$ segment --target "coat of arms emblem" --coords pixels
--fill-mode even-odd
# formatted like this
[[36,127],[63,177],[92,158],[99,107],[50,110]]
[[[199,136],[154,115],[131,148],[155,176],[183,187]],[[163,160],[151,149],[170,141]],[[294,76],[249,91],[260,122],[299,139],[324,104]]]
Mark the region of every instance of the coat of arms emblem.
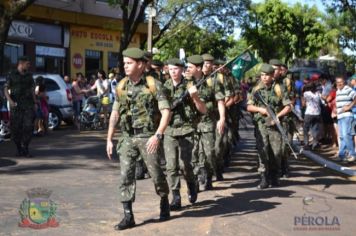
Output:
[[60,226],[56,219],[56,204],[51,200],[49,198],[53,191],[42,188],[34,188],[26,191],[28,198],[24,199],[20,207],[19,214],[20,212],[21,221],[19,224],[20,227],[28,227],[36,229],[40,229],[50,227],[55,227]]

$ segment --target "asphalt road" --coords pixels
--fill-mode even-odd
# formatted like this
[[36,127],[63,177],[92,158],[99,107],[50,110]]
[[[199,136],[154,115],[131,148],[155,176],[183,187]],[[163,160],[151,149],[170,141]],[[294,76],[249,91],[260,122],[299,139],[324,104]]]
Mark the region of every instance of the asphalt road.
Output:
[[[50,133],[47,137],[34,138],[32,145],[34,157],[30,159],[14,157],[14,145],[10,142],[0,143],[0,235],[141,235],[265,235],[353,235],[356,230],[355,218],[356,212],[356,186],[354,182],[318,166],[304,158],[291,161],[292,175],[289,179],[283,179],[281,187],[262,190],[256,190],[258,182],[255,142],[251,127],[241,130],[242,141],[232,159],[232,164],[225,174],[225,182],[213,182],[214,190],[200,193],[196,204],[190,205],[187,200],[185,183],[182,192],[184,210],[172,213],[171,220],[161,223],[157,221],[159,213],[159,198],[155,193],[151,179],[138,181],[136,201],[133,205],[137,227],[119,233],[113,230],[113,226],[122,218],[123,212],[118,197],[119,161],[108,161],[105,154],[105,131],[76,132],[67,127]],[[35,187],[47,188],[53,191],[50,199],[58,204],[57,216],[60,222],[60,227],[38,230],[18,227],[20,203],[26,198],[26,191]]]

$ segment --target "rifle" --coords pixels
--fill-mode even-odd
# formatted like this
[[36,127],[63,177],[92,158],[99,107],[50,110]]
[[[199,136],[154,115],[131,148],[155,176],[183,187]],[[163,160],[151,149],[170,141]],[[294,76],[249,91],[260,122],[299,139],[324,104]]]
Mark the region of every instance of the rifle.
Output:
[[270,106],[262,97],[260,92],[258,90],[254,95],[254,97],[265,105],[268,113],[269,115],[275,123],[275,126],[276,124],[278,130],[282,136],[283,141],[285,142],[290,149],[295,159],[298,159],[297,155],[294,150],[290,143],[287,135],[285,131],[281,125],[279,120],[278,118]]
[[[214,71],[208,76],[207,76],[203,79],[199,80],[195,85],[197,89],[209,78],[213,76],[223,68],[227,65],[232,62],[239,57],[245,53],[251,48],[252,48],[252,45],[250,45],[250,46],[243,51],[243,52],[221,66]],[[171,110],[174,110],[178,105],[182,103],[185,98],[189,95],[189,93],[188,91],[184,91],[177,99],[173,101],[171,108]]]

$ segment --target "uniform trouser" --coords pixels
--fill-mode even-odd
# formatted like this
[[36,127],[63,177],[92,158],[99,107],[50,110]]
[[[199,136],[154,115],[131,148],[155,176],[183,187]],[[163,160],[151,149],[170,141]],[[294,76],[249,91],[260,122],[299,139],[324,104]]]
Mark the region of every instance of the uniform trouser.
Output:
[[256,138],[257,146],[259,154],[259,166],[258,171],[264,174],[269,177],[280,177],[281,161],[283,148],[281,135],[276,128],[272,127],[273,128],[267,128],[262,124],[258,122],[258,127],[256,130]]
[[146,150],[146,144],[149,138],[145,138],[139,137],[131,136],[125,138],[121,140],[122,143],[118,144],[118,154],[120,158],[121,176],[119,183],[119,197],[121,202],[135,201],[136,182],[135,177],[135,170],[137,158],[141,155],[148,169],[148,171],[154,183],[155,189],[157,194],[161,197],[168,196],[169,190],[167,182],[162,169],[160,166],[160,158],[157,153],[153,154],[148,154]]
[[21,108],[15,107],[11,109],[10,114],[10,126],[12,138],[16,145],[19,146],[23,146],[28,147],[29,144],[31,140],[33,134],[34,122],[34,109],[33,107],[27,108]]
[[215,131],[210,131],[212,132],[199,132],[198,135],[199,140],[198,153],[199,162],[198,165],[199,168],[204,167],[206,168],[207,174],[208,176],[212,176],[214,173],[216,169],[216,165],[215,144]]
[[215,164],[217,169],[221,170],[223,168],[224,164],[224,157],[226,152],[228,148],[228,130],[225,126],[224,132],[221,136],[221,133],[220,135],[217,129],[215,129],[215,135],[216,139],[215,142],[216,164]]
[[189,183],[195,183],[195,176],[193,172],[193,168],[191,163],[192,157],[192,152],[194,144],[193,133],[182,136],[175,137],[167,135],[164,138],[164,150],[166,159],[166,163],[167,179],[171,190],[180,190],[180,177],[179,170],[181,170],[188,184]]

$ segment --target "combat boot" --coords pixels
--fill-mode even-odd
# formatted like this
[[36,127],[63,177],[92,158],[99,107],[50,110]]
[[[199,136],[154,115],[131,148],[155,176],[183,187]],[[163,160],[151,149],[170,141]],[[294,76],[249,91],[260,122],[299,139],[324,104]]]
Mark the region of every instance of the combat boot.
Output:
[[213,188],[212,183],[212,177],[213,176],[209,175],[208,174],[206,183],[204,187],[206,187],[204,189],[205,191],[210,190],[214,189]]
[[115,225],[115,230],[123,230],[134,227],[135,225],[134,216],[132,210],[132,203],[131,201],[129,202],[123,202],[124,213],[124,217],[119,224]]
[[161,197],[160,206],[160,216],[159,221],[165,221],[169,220],[170,216],[170,207],[169,203],[168,196],[164,197]]
[[217,167],[216,174],[216,181],[223,181],[224,180],[223,173],[223,167],[219,167],[218,169]]
[[24,151],[21,144],[16,144],[17,151],[16,155],[17,157],[21,157],[24,156]]
[[195,181],[191,183],[187,183],[188,187],[188,196],[189,202],[193,204],[194,203],[197,201],[198,194],[199,188],[198,182],[196,181]]
[[265,174],[263,172],[261,175],[261,181],[259,185],[256,187],[259,189],[264,189],[269,187],[269,183],[268,182]]
[[275,175],[271,176],[271,181],[269,182],[271,182],[270,186],[273,187],[279,187],[280,185],[280,181],[278,177],[278,175]]
[[24,146],[23,149],[23,156],[29,158],[34,157],[29,153],[29,149],[28,146]]
[[181,209],[181,198],[179,190],[173,190],[172,192],[173,198],[170,204],[170,210],[173,211],[177,211]]

